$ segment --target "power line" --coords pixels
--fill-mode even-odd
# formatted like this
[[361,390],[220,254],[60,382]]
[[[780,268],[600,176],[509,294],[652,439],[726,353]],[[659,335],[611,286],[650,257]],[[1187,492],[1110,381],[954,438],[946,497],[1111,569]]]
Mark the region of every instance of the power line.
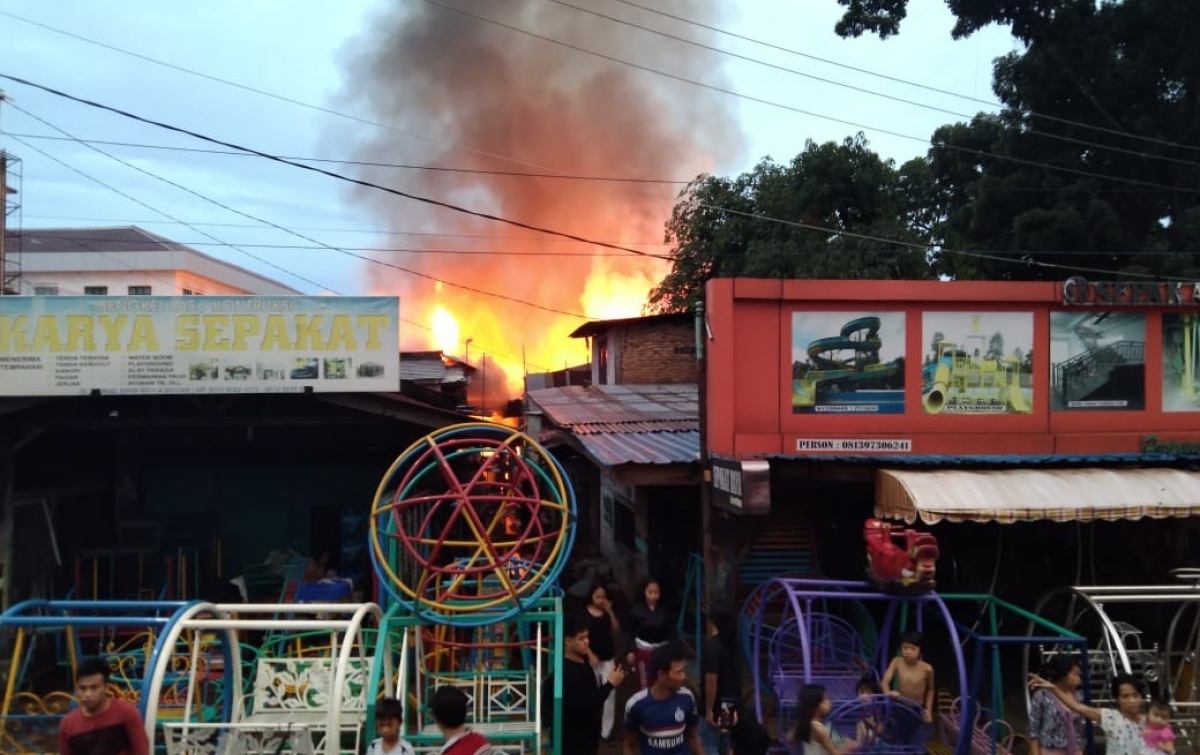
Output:
[[[416,139],[557,173],[568,177],[570,172],[457,144],[444,142],[390,125],[246,85],[101,42],[0,9],[1,15],[89,44],[167,68],[302,107],[403,134]],[[853,66],[752,38],[655,9],[627,0],[614,0],[633,7],[739,39],[883,79],[996,107],[998,103]],[[1031,113],[1039,118],[1166,146],[1199,151],[1200,147],[1125,132],[1039,113]],[[850,126],[926,143],[925,139],[858,124],[717,88],[717,90],[772,106]],[[590,54],[607,57],[594,52],[434,2],[424,0],[440,7]],[[1148,185],[1177,192],[1179,188],[1069,169],[1042,163],[1044,168],[1138,185]],[[1001,160],[1012,159],[1005,156],[944,144],[948,148]],[[705,85],[614,58],[609,59],[700,86]]]
[[[83,98],[19,77],[0,73],[0,78],[26,85],[68,100],[113,113],[129,119],[208,142],[252,154],[271,161],[323,175],[356,185],[381,191],[415,201],[472,216],[505,224],[514,227],[646,257],[666,260],[671,258],[616,244],[592,240],[581,236],[551,229],[496,215],[473,210],[448,202],[418,195],[310,165],[301,163],[258,150],[204,135],[197,132],[140,116],[121,109]],[[104,153],[96,147],[88,145],[93,149]]]
[[401,134],[417,140],[431,143],[443,147],[462,150],[477,155],[534,168],[554,171],[554,168],[450,142],[443,141],[413,132],[388,124],[300,100],[243,84],[182,66],[96,40],[18,15],[9,11],[0,10],[0,15],[73,39],[176,71],[311,110]]
[[[790,54],[888,81],[1001,109],[1003,104],[992,100],[988,100],[855,66],[730,31],[654,8],[629,0],[612,0],[622,4],[719,34]],[[1131,133],[1116,129],[1032,111],[1028,115],[1044,120],[1163,146],[1195,151],[1200,151],[1200,147],[1164,139]]]
[[[825,232],[834,235],[896,246],[901,246],[927,253],[948,254],[1005,262],[1012,264],[1022,264],[1051,269],[1059,269],[1110,274],[1114,271],[1084,266],[1066,265],[1026,259],[1019,260],[994,253],[954,249],[935,244],[914,242],[868,234],[830,228],[807,223],[776,218],[769,218],[753,213],[724,208],[724,212],[756,220],[765,220],[802,229]],[[1156,275],[1131,272],[1122,274],[1134,277],[1156,279]],[[1024,251],[1011,254],[1037,254],[1037,252]]]
[[[591,259],[597,257],[613,256],[628,257],[628,255],[613,253],[586,253],[491,250],[427,249],[376,247],[352,247],[341,246],[335,248],[347,251],[447,255],[522,257],[546,257]],[[336,247],[320,244],[300,245],[292,244],[254,243],[213,241],[173,241],[174,243],[194,247],[217,246],[237,249],[246,248],[281,250],[332,250]],[[69,236],[40,232],[32,228],[27,234],[42,239],[58,239],[88,243],[107,243],[105,239],[92,239],[73,234]]]
[[[333,227],[317,227],[291,226],[296,230],[393,236],[403,236],[445,238],[465,238],[498,240],[516,243],[527,242],[532,238],[528,236],[512,236],[488,234],[473,234],[429,232],[386,231],[376,229]],[[99,222],[138,225],[160,224],[167,225],[175,224],[176,221],[148,219],[105,218],[34,214],[24,217],[54,220],[68,220],[88,222]],[[242,223],[225,223],[188,221],[192,225],[207,227],[248,228],[262,229],[260,224]],[[653,246],[669,246],[664,242],[647,242],[613,241],[612,243]],[[570,240],[538,238],[538,243],[581,243]]]
[[[664,179],[583,175],[556,173],[538,173],[461,168],[312,157],[280,155],[285,159],[305,162],[426,171],[527,178],[570,180],[590,182],[648,184],[687,185],[689,181],[673,179]],[[0,132],[29,139],[72,141],[89,144],[205,154],[211,154],[241,157],[254,157],[242,151],[224,150],[79,138],[73,139],[61,136]]]
[[[60,29],[0,9],[0,14],[68,37],[175,70],[289,103],[385,129],[395,131],[416,138],[565,175],[571,173],[493,153],[484,152],[460,145],[448,144],[392,126],[252,87],[137,53]],[[706,84],[599,53],[430,0],[423,0],[435,6],[572,49],[687,83],[770,106],[853,127],[928,144],[924,138],[836,118]],[[945,148],[992,159],[1031,165],[1070,174],[1171,191],[1196,192],[1194,190],[1025,160],[954,145],[941,145]],[[884,78],[960,97],[954,93],[830,61],[749,38],[623,0],[616,0],[638,8],[750,41]],[[1049,119],[1124,136],[1136,136],[1112,129],[1105,129],[1050,116],[1041,116]],[[1191,149],[1200,148],[1146,137],[1137,137],[1151,142]]]
[[[855,85],[766,61],[665,32],[561,0],[544,0],[551,3],[615,23],[644,31],[665,38],[735,59],[868,95],[915,107],[970,120],[972,115]],[[1085,140],[1065,135],[1046,132],[1030,128],[1026,133],[1078,145],[1193,167],[1200,167],[1194,160],[1187,160]]]
[[[218,140],[178,127],[144,118],[113,107],[67,94],[51,88],[9,75],[0,73],[0,78],[16,81],[83,104],[118,114],[137,121],[194,137],[198,139],[237,149],[242,149],[270,160],[326,175],[355,184],[407,197],[414,196],[404,192],[318,168],[288,161],[272,155]],[[773,222],[816,231],[920,249],[929,252],[951,253],[961,255],[1048,268],[1107,273],[1112,271],[1088,267],[1064,265],[1032,260],[1017,261],[997,255],[944,248],[929,244],[921,244],[851,232],[749,213],[712,205],[702,205],[708,208],[767,222]],[[430,276],[330,246],[326,247],[382,265],[436,280]],[[438,205],[447,204],[436,200],[418,198],[422,201]],[[1127,275],[1153,278],[1149,274],[1131,273]],[[280,228],[301,238],[311,241],[308,237]],[[656,256],[670,260],[674,258],[641,253],[645,256]],[[537,307],[541,306],[518,300],[522,304]],[[581,319],[590,319],[583,315],[572,314]],[[489,296],[506,297],[488,292]],[[511,224],[516,221],[498,219]],[[568,314],[557,310],[550,310],[560,314]],[[612,246],[591,242],[600,246]],[[246,217],[254,218],[236,210]],[[980,151],[968,150],[983,155]]]
[[[14,137],[15,141],[38,153],[68,170],[151,211],[162,215],[209,238],[220,241],[211,235],[192,226],[151,205],[56,157],[36,146],[19,138]],[[310,280],[267,261],[248,252],[243,253],[320,289],[332,290],[314,281]]]
[[[85,146],[129,168],[174,187],[225,210],[284,232],[324,248],[350,256],[459,289],[553,313],[585,320],[590,319],[585,315],[542,305],[515,297],[445,280],[429,274],[407,268],[333,246],[268,220],[262,219],[207,196],[131,163],[91,145]],[[314,285],[321,285],[235,246],[239,250],[251,257]],[[68,132],[18,106],[12,105],[16,110],[69,137]],[[222,244],[220,240],[198,229],[192,229]]]
[[[922,137],[830,116],[703,82],[595,51],[457,8],[435,0],[421,0],[426,3],[466,17],[532,37],[569,49],[632,68],[755,103],[836,123],[854,128],[927,144],[929,140]],[[940,148],[961,152],[987,158],[1035,166],[1048,170],[1136,185],[1200,194],[1200,189],[1188,189],[1104,174],[972,149],[952,144],[941,144]]]
[[[154,212],[169,218],[172,216],[77,168],[33,145],[25,142],[18,138],[14,139],[20,143],[62,167]],[[86,251],[97,254],[138,273],[142,273],[151,279],[166,283],[174,292],[179,290],[175,282],[156,275],[149,271],[129,264],[115,257],[100,251],[90,249]],[[435,329],[429,326],[408,318],[400,317],[399,321],[435,334]],[[337,293],[333,288],[289,272],[290,275],[313,285],[319,289]],[[511,353],[500,350],[488,348],[488,353],[520,361],[527,361]],[[531,362],[526,362],[545,371],[553,371],[553,368]],[[188,223],[172,218],[171,222],[191,227]],[[218,241],[216,243],[238,249],[234,245]],[[265,262],[254,255],[248,255]],[[486,348],[482,343],[480,348]]]

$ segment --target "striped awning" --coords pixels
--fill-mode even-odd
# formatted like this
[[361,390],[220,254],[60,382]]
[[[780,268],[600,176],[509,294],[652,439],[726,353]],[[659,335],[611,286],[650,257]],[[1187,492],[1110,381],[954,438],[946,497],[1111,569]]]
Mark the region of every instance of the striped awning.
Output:
[[1057,522],[1200,516],[1200,473],[1170,468],[1140,468],[1117,469],[1093,468],[992,470],[934,470],[882,469],[876,475],[875,512],[878,517],[930,524],[942,521],[1007,522],[1045,520]]

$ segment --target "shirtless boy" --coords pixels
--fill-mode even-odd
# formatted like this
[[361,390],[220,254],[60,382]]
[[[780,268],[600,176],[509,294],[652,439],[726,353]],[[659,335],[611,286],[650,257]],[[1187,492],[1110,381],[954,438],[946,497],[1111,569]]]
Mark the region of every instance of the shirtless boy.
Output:
[[[900,657],[893,658],[882,679],[882,686],[893,699],[906,699],[921,707],[923,720],[931,724],[934,701],[934,671],[931,665],[921,659],[922,634],[918,632],[909,632],[901,635],[900,648]],[[892,689],[894,680],[896,689]]]

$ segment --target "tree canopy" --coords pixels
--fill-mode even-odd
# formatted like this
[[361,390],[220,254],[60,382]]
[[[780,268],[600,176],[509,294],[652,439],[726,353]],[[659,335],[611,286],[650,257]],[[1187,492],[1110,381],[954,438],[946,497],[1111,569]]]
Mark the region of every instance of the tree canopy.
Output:
[[[766,160],[736,179],[702,176],[686,188],[667,225],[667,239],[675,248],[676,262],[647,305],[653,311],[673,311],[689,307],[710,276],[901,278],[1061,279],[1078,272],[1094,278],[1130,276],[1193,277],[1200,271],[1200,48],[1190,38],[1200,26],[1200,3],[1177,0],[945,0],[957,21],[950,34],[963,38],[993,23],[1008,26],[1023,48],[994,61],[993,88],[1001,109],[935,130],[927,154],[897,167],[871,151],[862,134],[839,144],[809,144],[788,166]],[[846,37],[874,34],[884,38],[900,33],[908,0],[836,0],[847,9],[834,32]]]
[[[911,187],[927,185],[926,164],[918,159],[898,168],[872,151],[861,134],[838,143],[807,142],[803,151],[785,166],[765,158],[752,170],[733,179],[704,175],[686,187],[667,224],[665,237],[674,250],[673,268],[650,296],[648,307],[651,311],[682,311],[691,307],[702,293],[704,282],[713,277],[836,278],[915,278],[930,275],[925,251],[928,243],[923,197]],[[782,219],[786,222],[766,221],[762,218]]]

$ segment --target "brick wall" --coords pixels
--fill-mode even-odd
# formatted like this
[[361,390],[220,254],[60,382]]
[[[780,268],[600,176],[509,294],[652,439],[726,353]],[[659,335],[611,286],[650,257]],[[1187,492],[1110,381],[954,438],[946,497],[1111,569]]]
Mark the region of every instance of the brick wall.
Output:
[[695,351],[694,323],[689,322],[677,323],[657,323],[630,326],[625,331],[620,353],[620,362],[616,382],[632,384],[671,383],[698,383],[698,372]]

